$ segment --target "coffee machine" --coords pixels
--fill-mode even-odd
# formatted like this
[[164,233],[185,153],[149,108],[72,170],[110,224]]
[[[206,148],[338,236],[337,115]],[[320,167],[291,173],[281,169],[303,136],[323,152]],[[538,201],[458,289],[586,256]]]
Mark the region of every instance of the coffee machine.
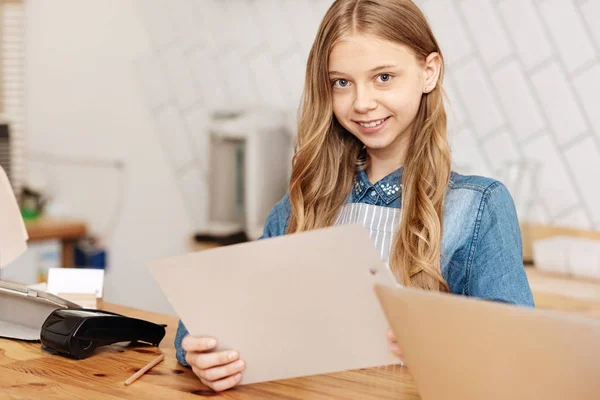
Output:
[[208,131],[210,136],[209,145],[208,180],[208,225],[199,235],[221,237],[243,233],[250,240],[257,239],[262,233],[264,224],[270,210],[287,193],[293,152],[292,128],[290,115],[283,111],[270,109],[252,109],[241,112],[217,113],[212,116]]

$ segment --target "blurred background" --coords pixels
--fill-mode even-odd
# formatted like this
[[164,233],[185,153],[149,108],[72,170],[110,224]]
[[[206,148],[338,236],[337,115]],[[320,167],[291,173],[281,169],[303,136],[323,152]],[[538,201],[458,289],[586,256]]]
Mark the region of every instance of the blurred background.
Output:
[[[286,191],[295,131],[295,116],[304,80],[305,62],[319,22],[332,0],[5,0],[0,1],[0,162],[8,172],[33,237],[26,255],[2,271],[2,278],[28,284],[44,280],[46,269],[67,264],[105,269],[104,300],[171,314],[172,310],[148,271],[149,261],[209,246],[257,238],[268,211]],[[455,172],[496,177],[508,186],[516,202],[524,236],[526,264],[534,262],[534,244],[540,239],[556,235],[600,239],[600,69],[600,6],[598,0],[419,0],[443,50],[447,68],[444,87],[448,95],[449,129]],[[595,241],[579,249],[588,278],[600,278],[600,251]],[[552,268],[577,272],[566,261]],[[557,260],[546,251],[546,266]],[[553,249],[569,247],[555,242]]]

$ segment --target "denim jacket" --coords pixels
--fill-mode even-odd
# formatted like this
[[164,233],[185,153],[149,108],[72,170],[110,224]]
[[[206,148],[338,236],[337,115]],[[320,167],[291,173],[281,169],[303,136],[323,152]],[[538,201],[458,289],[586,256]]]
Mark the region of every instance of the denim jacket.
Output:
[[[451,293],[526,306],[534,306],[533,299],[522,261],[522,245],[520,229],[513,200],[507,189],[502,183],[488,178],[476,176],[465,176],[452,172],[444,205],[441,264],[442,274],[449,286]],[[361,207],[365,221],[369,213],[373,215],[382,210],[398,211],[401,206],[401,168],[372,185],[364,171],[357,173],[353,189],[346,202],[347,214],[358,215]],[[267,219],[261,239],[285,234],[291,210],[289,198],[286,194],[272,209]],[[185,353],[181,347],[181,342],[188,332],[180,321],[175,341],[178,360],[185,366]],[[392,238],[385,239],[385,233],[379,236],[380,229],[374,228],[372,238],[381,243],[386,252],[389,248]],[[379,219],[391,222],[394,218],[388,215]],[[344,217],[339,217],[337,223],[344,223]],[[370,206],[375,206],[373,212],[368,211]],[[387,259],[387,254],[382,254],[382,258]]]

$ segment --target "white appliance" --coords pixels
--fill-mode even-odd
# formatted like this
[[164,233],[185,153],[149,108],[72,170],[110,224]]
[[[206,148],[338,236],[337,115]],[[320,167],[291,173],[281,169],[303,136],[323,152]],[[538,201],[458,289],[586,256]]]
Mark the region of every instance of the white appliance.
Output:
[[270,210],[287,192],[291,167],[291,156],[293,152],[292,133],[289,116],[284,111],[264,109],[254,109],[238,113],[213,117],[209,126],[210,146],[208,168],[208,206],[209,222],[205,234],[223,236],[244,231],[249,240],[257,239],[262,233],[264,224]]

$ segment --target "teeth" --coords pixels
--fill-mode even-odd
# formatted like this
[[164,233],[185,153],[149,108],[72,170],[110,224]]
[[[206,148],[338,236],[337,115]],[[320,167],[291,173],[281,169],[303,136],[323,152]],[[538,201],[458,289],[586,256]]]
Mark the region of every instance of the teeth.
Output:
[[381,119],[381,120],[374,121],[369,123],[365,123],[359,122],[360,125],[367,128],[372,128],[377,126],[381,124],[385,119]]

